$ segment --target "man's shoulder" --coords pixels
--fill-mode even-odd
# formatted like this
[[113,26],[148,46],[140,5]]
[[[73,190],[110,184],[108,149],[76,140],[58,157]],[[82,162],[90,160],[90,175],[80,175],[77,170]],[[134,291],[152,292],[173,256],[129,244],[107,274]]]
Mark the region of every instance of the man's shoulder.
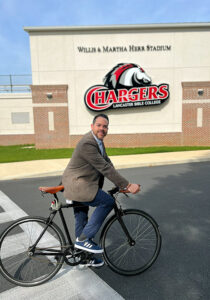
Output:
[[87,144],[91,144],[96,145],[97,143],[93,136],[92,132],[90,131],[86,133],[81,139],[78,144],[79,147],[84,146],[82,145],[89,143]]
[[85,143],[83,142],[90,141],[94,141],[94,138],[91,131],[90,131],[85,134],[84,135],[81,139],[80,142]]
[[86,140],[87,138],[87,140],[91,139],[89,140],[94,140],[93,136],[92,131],[87,132],[85,135],[84,133],[83,139]]

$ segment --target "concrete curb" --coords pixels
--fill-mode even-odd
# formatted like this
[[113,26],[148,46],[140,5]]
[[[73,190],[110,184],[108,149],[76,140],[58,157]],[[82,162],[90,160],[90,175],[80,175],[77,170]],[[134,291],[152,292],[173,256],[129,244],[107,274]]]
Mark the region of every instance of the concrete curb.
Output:
[[[117,170],[118,169],[132,168],[141,167],[151,167],[156,166],[189,163],[210,161],[210,150],[199,150],[197,151],[171,152],[167,153],[143,154],[132,155],[122,156],[112,156],[110,157]],[[45,177],[52,176],[61,176],[65,168],[69,161],[69,159],[56,159],[54,160],[45,160],[31,161],[11,163],[6,163],[0,164],[0,180],[11,180],[27,178]]]

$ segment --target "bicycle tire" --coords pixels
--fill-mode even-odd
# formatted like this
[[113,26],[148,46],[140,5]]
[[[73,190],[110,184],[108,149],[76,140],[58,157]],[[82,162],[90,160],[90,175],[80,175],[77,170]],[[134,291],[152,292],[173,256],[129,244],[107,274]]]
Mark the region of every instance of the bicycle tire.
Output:
[[123,220],[130,235],[135,242],[134,246],[129,245],[128,239],[123,230],[116,215],[112,216],[105,225],[101,234],[101,246],[103,247],[104,251],[103,255],[106,262],[113,271],[122,275],[136,275],[141,273],[148,269],[154,263],[158,256],[161,248],[161,235],[156,221],[148,214],[140,210],[131,209],[129,210],[123,210],[122,220]]
[[38,217],[25,217],[17,220],[6,229],[2,234],[0,238],[0,271],[5,278],[14,284],[27,287],[39,285],[51,279],[58,272],[62,265],[64,260],[64,256],[58,256],[56,257],[47,255],[43,256],[39,256],[38,253],[46,253],[46,249],[50,249],[50,251],[62,251],[66,243],[63,233],[55,223],[51,223],[37,245],[35,253],[31,257],[31,253],[28,248],[37,240],[42,230],[46,225],[46,218]]

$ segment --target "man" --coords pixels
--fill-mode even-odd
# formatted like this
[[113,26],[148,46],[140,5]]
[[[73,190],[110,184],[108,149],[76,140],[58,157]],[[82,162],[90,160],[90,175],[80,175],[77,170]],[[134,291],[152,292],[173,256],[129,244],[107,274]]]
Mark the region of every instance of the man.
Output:
[[[114,199],[108,194],[102,190],[104,179],[105,177],[122,189],[126,189],[133,194],[137,193],[140,189],[138,184],[129,183],[128,181],[117,172],[108,156],[107,156],[103,142],[104,137],[107,136],[109,120],[107,115],[103,114],[99,114],[95,116],[91,125],[91,131],[84,135],[75,148],[73,155],[63,174],[62,182],[64,186],[64,194],[65,198],[80,202],[85,206],[80,208],[74,208],[75,221],[75,231],[76,237],[75,248],[81,249],[93,253],[102,253],[103,249],[93,242],[92,240],[100,228],[104,220],[114,206]],[[99,259],[94,258],[91,265],[96,267],[103,265],[103,261]],[[88,212],[89,206],[97,207],[96,208],[88,222]]]

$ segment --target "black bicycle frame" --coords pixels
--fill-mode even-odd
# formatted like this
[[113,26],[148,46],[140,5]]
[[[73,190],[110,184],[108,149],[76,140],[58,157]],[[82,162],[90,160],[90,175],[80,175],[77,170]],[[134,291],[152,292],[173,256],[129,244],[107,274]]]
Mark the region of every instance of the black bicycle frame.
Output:
[[[61,205],[58,210],[53,210],[50,208],[52,210],[49,216],[46,221],[46,225],[45,227],[36,241],[33,246],[30,247],[29,252],[35,252],[35,249],[42,250],[47,251],[45,252],[51,251],[50,249],[36,248],[37,245],[40,240],[46,231],[49,226],[52,222],[57,212],[59,212],[60,218],[63,225],[64,230],[66,235],[69,247],[63,252],[59,252],[61,251],[59,250],[54,249],[55,252],[43,253],[44,252],[37,253],[36,251],[36,255],[57,255],[64,256],[67,249],[70,248],[73,250],[74,246],[74,245],[70,236],[70,234],[64,217],[62,209],[76,206],[80,206],[81,205],[73,204],[61,204]],[[54,194],[55,199],[58,201],[59,201],[57,196],[58,195]]]
[[[81,207],[84,205],[80,204],[76,204],[75,203],[71,204],[61,204],[59,208],[53,211],[51,207],[50,209],[52,210],[49,217],[48,217],[46,222],[46,226],[36,241],[33,246],[31,246],[29,251],[34,253],[35,251],[36,246],[46,231],[49,226],[52,222],[58,211],[60,216],[60,217],[68,242],[69,247],[63,252],[60,252],[60,250],[52,250],[55,252],[44,253],[42,252],[38,253],[36,252],[37,255],[55,255],[64,256],[66,251],[70,248],[73,250],[74,249],[74,245],[70,236],[70,234],[64,217],[62,209],[64,208],[75,207]],[[135,242],[130,235],[124,222],[122,218],[123,213],[121,209],[117,207],[116,201],[113,208],[115,212],[115,214],[124,232],[128,239],[128,241],[131,246],[135,244]],[[52,251],[49,249],[42,249],[37,248],[38,250],[47,251],[45,252]],[[56,194],[54,194],[54,196],[55,200],[59,202],[59,200]],[[116,200],[112,192],[110,195]]]

